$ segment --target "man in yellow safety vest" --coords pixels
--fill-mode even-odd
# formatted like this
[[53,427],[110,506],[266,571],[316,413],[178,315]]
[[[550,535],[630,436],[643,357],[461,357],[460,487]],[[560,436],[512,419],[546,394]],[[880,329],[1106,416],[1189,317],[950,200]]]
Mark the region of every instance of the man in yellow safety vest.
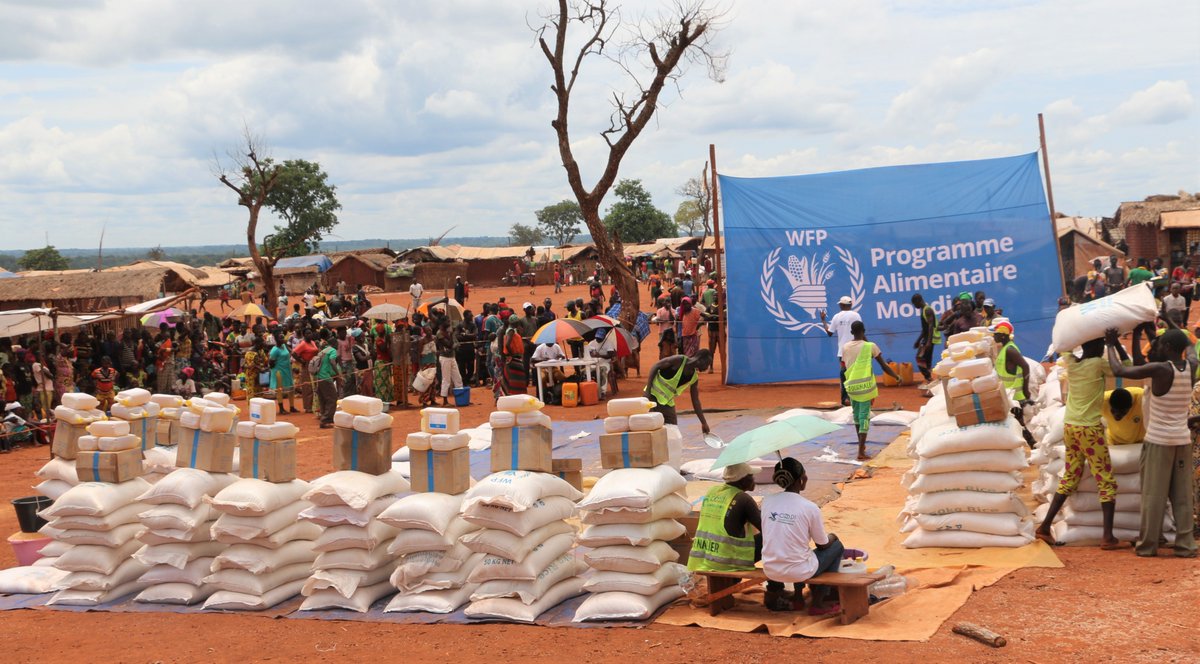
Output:
[[1004,320],[990,326],[995,342],[999,350],[995,362],[995,369],[1005,389],[1014,390],[1014,397],[1017,402],[1023,403],[1029,400],[1029,368],[1027,360],[1023,357],[1017,346],[1012,342],[1013,326],[1011,322]]
[[710,432],[700,401],[698,380],[700,372],[707,370],[712,362],[712,353],[707,349],[699,349],[692,358],[684,355],[675,355],[660,360],[651,368],[643,395],[655,403],[653,411],[662,413],[666,424],[678,424],[675,399],[686,390],[690,390],[690,396],[695,413],[701,424],[702,432],[706,434]]
[[869,459],[865,446],[870,424],[871,406],[878,393],[877,384],[871,364],[872,357],[876,360],[884,372],[900,383],[900,377],[886,362],[878,346],[866,340],[865,326],[862,321],[856,321],[850,326],[853,339],[844,346],[842,354],[846,367],[845,389],[850,399],[858,434],[858,460]]
[[687,564],[691,571],[731,572],[753,570],[761,555],[761,513],[758,505],[748,492],[755,487],[754,469],[744,462],[726,467],[721,475],[724,483],[709,490],[703,501],[692,547]]

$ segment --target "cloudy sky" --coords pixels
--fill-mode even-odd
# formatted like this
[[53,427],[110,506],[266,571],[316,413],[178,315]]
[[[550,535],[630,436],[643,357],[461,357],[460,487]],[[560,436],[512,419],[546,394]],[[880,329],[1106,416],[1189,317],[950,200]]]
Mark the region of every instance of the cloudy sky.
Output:
[[[266,138],[275,157],[318,160],[338,186],[343,209],[337,235],[345,239],[426,237],[454,227],[453,235],[503,235],[513,222],[532,223],[534,210],[569,196],[552,129],[551,76],[531,30],[546,0],[361,0],[319,1],[0,0],[0,231],[9,250],[42,246],[45,232],[57,247],[93,247],[106,224],[106,246],[135,246],[232,243],[244,236],[245,213],[213,177],[213,155],[236,145],[244,124]],[[731,52],[724,83],[713,82],[699,69],[689,72],[625,160],[620,176],[644,180],[659,207],[674,212],[679,184],[700,173],[715,142],[721,172],[741,176],[790,175],[873,166],[1005,156],[1037,150],[1036,113],[1045,112],[1057,208],[1071,214],[1108,215],[1124,200],[1200,187],[1200,3],[1175,1],[873,0],[728,0],[717,45]],[[574,143],[588,179],[594,180],[603,162],[608,97],[626,83],[610,63],[587,61],[575,94]],[[624,2],[623,17],[632,22],[655,16],[663,2]]]

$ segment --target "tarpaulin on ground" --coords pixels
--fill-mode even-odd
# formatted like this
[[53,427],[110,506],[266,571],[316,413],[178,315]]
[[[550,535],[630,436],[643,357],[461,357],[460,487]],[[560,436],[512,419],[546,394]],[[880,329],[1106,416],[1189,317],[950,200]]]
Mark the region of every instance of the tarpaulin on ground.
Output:
[[1016,342],[1039,353],[1048,343],[1061,287],[1056,248],[1036,154],[974,161],[889,167],[802,176],[759,178],[720,177],[728,269],[730,383],[762,383],[837,377],[836,346],[820,326],[820,312],[837,313],[839,297],[848,296],[864,321],[870,339],[880,344],[888,359],[909,360],[921,325],[910,301],[919,291],[940,315],[957,293],[984,291],[1016,326]]

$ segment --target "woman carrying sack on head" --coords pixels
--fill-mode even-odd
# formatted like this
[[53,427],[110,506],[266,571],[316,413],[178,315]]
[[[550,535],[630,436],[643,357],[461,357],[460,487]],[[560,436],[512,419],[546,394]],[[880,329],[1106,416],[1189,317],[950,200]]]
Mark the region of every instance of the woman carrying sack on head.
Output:
[[850,329],[854,339],[843,346],[842,357],[846,367],[845,390],[850,399],[858,435],[858,460],[869,460],[865,446],[871,418],[871,406],[878,393],[877,383],[870,363],[873,357],[885,373],[900,382],[900,377],[886,362],[878,346],[866,340],[865,325],[860,321],[854,321]]

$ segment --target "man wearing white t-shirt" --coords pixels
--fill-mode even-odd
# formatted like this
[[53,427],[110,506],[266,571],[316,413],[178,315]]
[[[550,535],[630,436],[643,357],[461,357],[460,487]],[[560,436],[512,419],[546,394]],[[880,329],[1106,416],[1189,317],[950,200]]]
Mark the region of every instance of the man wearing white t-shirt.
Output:
[[842,357],[842,350],[853,338],[850,328],[853,323],[862,319],[858,313],[852,310],[853,302],[852,298],[848,296],[842,296],[839,300],[840,311],[826,322],[826,311],[820,310],[820,317],[822,325],[828,336],[833,337],[836,333],[837,354],[839,365],[840,400],[843,406],[850,406],[850,401],[844,387],[846,365]]
[[410,310],[412,312],[416,312],[421,305],[421,302],[424,290],[422,284],[415,281],[410,285],[409,292],[412,299]]
[[[823,573],[837,571],[845,548],[835,534],[826,534],[819,506],[800,495],[808,481],[803,465],[789,456],[777,463],[774,469],[773,481],[785,490],[781,493],[768,495],[761,504],[763,570],[768,579],[765,605],[773,611],[790,610],[803,605],[802,590],[804,582]],[[809,615],[828,615],[840,611],[839,605],[826,603],[831,588],[825,586],[812,586]],[[790,599],[783,594],[783,585],[790,582],[794,585],[794,594]],[[810,540],[816,549],[809,549]]]

